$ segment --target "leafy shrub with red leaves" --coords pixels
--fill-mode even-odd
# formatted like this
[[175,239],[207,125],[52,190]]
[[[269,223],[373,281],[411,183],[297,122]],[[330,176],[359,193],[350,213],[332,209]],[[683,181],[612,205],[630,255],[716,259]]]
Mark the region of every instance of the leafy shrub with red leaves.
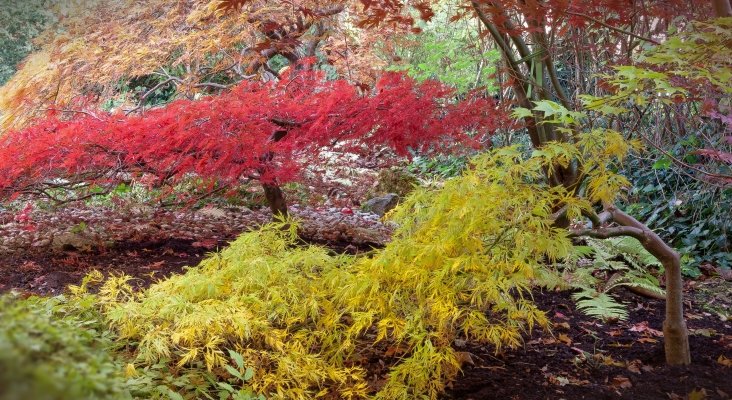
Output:
[[475,93],[458,100],[452,89],[436,82],[418,83],[402,74],[386,73],[374,88],[366,91],[343,80],[326,81],[319,72],[306,71],[286,76],[278,82],[244,82],[226,93],[197,100],[180,100],[140,115],[78,113],[76,118],[65,120],[54,114],[24,130],[9,132],[0,139],[0,192],[5,199],[24,194],[49,195],[58,188],[94,187],[97,194],[102,187],[110,189],[122,181],[133,179],[147,183],[152,187],[170,187],[192,177],[209,190],[225,188],[251,179],[271,186],[298,180],[304,167],[318,161],[318,152],[325,150],[363,154],[385,145],[401,155],[409,155],[410,151],[441,151],[457,145],[474,147],[481,136],[495,129],[501,119],[493,101]]

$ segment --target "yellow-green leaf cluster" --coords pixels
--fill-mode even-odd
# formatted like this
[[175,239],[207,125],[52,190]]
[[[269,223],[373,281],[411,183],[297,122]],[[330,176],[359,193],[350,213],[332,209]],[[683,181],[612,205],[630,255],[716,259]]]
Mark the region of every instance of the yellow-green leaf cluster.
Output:
[[640,65],[616,66],[613,74],[603,76],[604,80],[614,89],[614,94],[605,97],[580,96],[588,109],[605,114],[616,115],[626,112],[628,103],[642,107],[654,102],[667,105],[680,100],[695,100],[696,91],[708,91],[711,87],[720,98],[720,102],[729,106],[729,98],[732,93],[732,64],[730,60],[732,56],[732,18],[727,17],[708,21],[694,21],[685,31],[670,37],[660,45],[643,53],[639,59]]
[[[617,133],[599,132],[584,134],[579,146],[556,142],[529,157],[518,147],[502,148],[476,158],[462,176],[447,181],[442,188],[416,190],[389,216],[398,226],[393,239],[385,248],[361,257],[334,255],[322,247],[299,245],[294,225],[271,225],[241,236],[226,249],[180,275],[162,281],[141,292],[135,292],[124,277],[110,279],[102,286],[97,298],[111,326],[126,340],[136,344],[137,362],[146,366],[162,361],[178,367],[200,365],[227,378],[230,349],[243,356],[244,366],[254,371],[246,383],[271,398],[300,399],[324,397],[397,399],[436,398],[459,371],[461,357],[452,345],[460,339],[489,345],[497,351],[521,345],[523,334],[535,326],[547,326],[547,319],[531,300],[529,289],[542,263],[570,257],[574,249],[566,230],[554,226],[556,205],[566,205],[575,216],[591,206],[590,200],[579,198],[566,189],[544,184],[544,172],[550,166],[583,158],[590,172],[590,198],[614,197],[618,178],[608,171],[606,163],[628,150]],[[365,360],[376,357],[391,367],[386,382],[376,387],[367,385]]]

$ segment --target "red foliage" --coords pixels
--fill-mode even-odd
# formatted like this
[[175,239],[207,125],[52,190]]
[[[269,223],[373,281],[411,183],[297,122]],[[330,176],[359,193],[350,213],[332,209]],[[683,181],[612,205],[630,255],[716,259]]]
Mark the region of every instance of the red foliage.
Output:
[[[626,25],[639,15],[665,20],[680,16],[711,16],[711,2],[693,2],[686,0],[659,0],[649,1],[627,0],[477,0],[475,2],[491,15],[492,21],[501,29],[507,31],[531,30],[531,27],[515,25],[513,29],[508,29],[503,25],[509,18],[509,14],[518,13],[528,21],[545,21],[557,26],[565,20],[574,26],[583,27],[600,21],[613,26]],[[418,11],[421,19],[428,20],[433,16],[432,8],[435,3],[422,1],[415,4],[390,0],[360,0],[364,8],[364,17],[359,25],[368,27],[375,26],[384,21],[400,23],[414,23],[413,19],[404,17],[406,7],[410,6]],[[469,9],[470,1],[464,8]]]
[[327,81],[316,72],[303,72],[274,83],[245,82],[229,92],[195,101],[181,100],[142,115],[130,116],[107,114],[96,116],[89,114],[67,121],[51,116],[31,127],[7,133],[0,141],[0,189],[5,197],[26,193],[40,193],[50,187],[86,183],[108,186],[134,176],[153,185],[173,184],[185,177],[196,176],[209,183],[231,184],[247,178],[269,183],[296,180],[303,167],[316,161],[318,152],[324,148],[358,153],[367,152],[375,146],[387,146],[405,156],[409,150],[438,150],[457,141],[468,143],[473,141],[464,133],[468,130],[483,134],[495,129],[498,114],[491,100],[474,96],[456,102],[453,90],[436,82],[417,83],[401,74],[386,74],[372,91],[361,95],[359,88],[341,80]]

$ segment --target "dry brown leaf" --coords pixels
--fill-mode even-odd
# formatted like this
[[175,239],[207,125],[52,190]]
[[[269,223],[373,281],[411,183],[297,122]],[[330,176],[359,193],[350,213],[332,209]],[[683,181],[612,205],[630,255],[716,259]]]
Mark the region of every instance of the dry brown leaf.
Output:
[[657,330],[650,327],[649,326],[647,321],[643,321],[632,326],[629,331],[633,332],[637,332],[650,335],[652,336],[661,337],[663,336],[663,332]]
[[639,360],[634,360],[630,362],[629,362],[627,366],[628,371],[638,374],[642,373],[641,372],[641,369],[643,365],[641,361]]
[[629,378],[619,375],[612,379],[611,385],[616,388],[625,389],[627,389],[633,386],[632,383]]
[[560,322],[562,323],[556,323],[553,325],[557,328],[561,328],[565,330],[570,330],[570,326],[569,323],[565,322]]
[[571,346],[572,342],[572,339],[568,336],[565,334],[562,334],[558,335],[558,340],[563,343],[569,346]]
[[467,352],[456,352],[455,355],[458,362],[460,363],[461,367],[465,365],[466,364],[473,366],[475,366],[475,362],[473,360],[471,353]]
[[732,367],[732,359],[725,357],[727,356],[721,355],[720,355],[717,360],[718,363],[726,367]]
[[158,269],[162,268],[165,264],[165,261],[160,261],[147,265],[148,270],[149,269]]

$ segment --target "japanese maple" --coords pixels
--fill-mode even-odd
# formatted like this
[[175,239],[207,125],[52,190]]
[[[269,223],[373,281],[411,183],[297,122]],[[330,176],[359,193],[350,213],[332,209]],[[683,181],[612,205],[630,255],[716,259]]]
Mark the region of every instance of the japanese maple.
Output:
[[[725,16],[730,14],[729,0],[716,0],[702,3],[677,0],[666,0],[651,2],[628,0],[575,1],[553,0],[472,0],[463,2],[462,12],[454,17],[476,16],[481,26],[497,45],[504,61],[513,102],[524,109],[515,115],[523,120],[532,145],[538,152],[557,143],[577,145],[582,136],[578,126],[567,126],[554,118],[561,111],[571,114],[581,108],[580,94],[604,96],[609,94],[595,76],[613,65],[630,63],[643,46],[658,45],[666,39],[669,25],[683,26],[683,20],[706,19],[712,15]],[[574,234],[602,238],[618,236],[631,236],[637,238],[647,250],[661,261],[665,268],[667,291],[666,318],[664,322],[664,335],[666,359],[669,364],[690,364],[688,332],[683,316],[683,300],[680,255],[644,224],[619,209],[611,202],[592,200],[600,211],[588,209],[582,213],[592,228],[575,230]],[[433,2],[404,3],[390,0],[363,0],[367,15],[362,24],[366,26],[376,26],[386,19],[409,24],[413,23],[408,10],[425,20],[431,19]],[[548,185],[575,193],[580,199],[587,188],[587,178],[593,171],[583,170],[581,159],[558,163],[545,170]],[[566,212],[571,203],[556,202],[554,209],[558,217],[554,222],[559,226],[570,227]]]
[[172,97],[190,98],[219,92],[243,80],[258,79],[279,79],[279,71],[284,64],[293,65],[303,58],[319,55],[321,62],[347,74],[352,81],[374,84],[382,63],[370,55],[374,48],[373,41],[390,33],[390,28],[377,35],[354,29],[348,21],[358,2],[298,0],[290,2],[197,0],[170,1],[166,0],[138,0],[122,2],[110,0],[82,0],[79,6],[61,7],[60,24],[42,35],[40,49],[23,61],[18,71],[0,91],[1,124],[5,128],[19,128],[42,116],[45,109],[79,109],[79,102],[94,108],[111,100],[128,112],[148,106],[155,93],[163,90],[173,92]]
[[286,207],[278,184],[298,179],[304,166],[316,162],[320,149],[360,153],[378,146],[386,146],[403,155],[408,155],[410,150],[438,150],[457,141],[467,144],[473,140],[464,132],[485,133],[494,128],[499,118],[490,100],[473,95],[459,102],[453,98],[454,90],[433,81],[418,83],[396,72],[384,75],[374,89],[361,94],[361,89],[342,80],[328,81],[318,72],[303,71],[276,82],[266,83],[247,81],[226,93],[197,100],[180,100],[141,115],[99,114],[82,114],[73,120],[63,120],[53,115],[28,128],[6,134],[0,143],[0,187],[6,198],[20,193],[50,195],[49,190],[62,187],[71,188],[87,185],[109,188],[130,177],[137,177],[154,186],[172,185],[194,176],[211,189],[253,180],[262,182],[274,213],[286,214]]

